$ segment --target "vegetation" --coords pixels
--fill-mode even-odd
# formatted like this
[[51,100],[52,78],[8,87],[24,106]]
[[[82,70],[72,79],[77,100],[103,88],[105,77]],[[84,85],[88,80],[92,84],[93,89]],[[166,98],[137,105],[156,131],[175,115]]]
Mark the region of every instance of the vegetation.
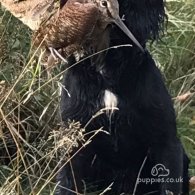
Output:
[[[61,83],[63,71],[56,68],[52,75],[48,75],[44,67],[40,67],[40,60],[35,60],[30,47],[30,37],[31,31],[20,22],[1,8],[0,13],[0,114],[0,195],[11,194],[53,194],[55,187],[55,179],[57,165],[61,162],[62,157],[67,156],[68,152],[80,142],[87,145],[89,140],[83,140],[84,129],[80,129],[80,124],[76,122],[70,123],[68,129],[60,127],[59,104],[60,90],[62,86]],[[153,56],[163,73],[168,88],[173,98],[177,115],[178,127],[178,133],[191,160],[190,169],[191,176],[195,175],[195,68],[195,15],[195,0],[169,0],[167,3],[167,12],[169,19],[166,32],[161,41],[147,46],[151,51]],[[65,132],[69,132],[66,136],[62,136]],[[71,159],[70,156],[65,162]]]

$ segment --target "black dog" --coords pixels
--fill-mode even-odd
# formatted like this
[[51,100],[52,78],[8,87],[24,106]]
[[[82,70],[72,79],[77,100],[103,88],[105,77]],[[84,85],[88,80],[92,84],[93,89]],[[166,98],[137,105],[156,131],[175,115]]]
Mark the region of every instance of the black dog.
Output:
[[[161,75],[153,60],[148,52],[142,53],[138,47],[134,46],[132,47],[123,47],[116,49],[111,49],[107,54],[104,64],[91,65],[90,61],[86,61],[70,69],[65,75],[64,84],[71,96],[70,98],[65,89],[62,94],[61,112],[63,121],[71,120],[80,121],[83,126],[88,122],[93,115],[106,106],[115,106],[119,110],[108,111],[92,120],[85,131],[89,132],[103,127],[108,133],[99,133],[95,136],[90,144],[79,152],[72,160],[72,165],[74,172],[74,177],[69,165],[65,166],[60,172],[58,176],[58,180],[61,186],[57,190],[57,194],[62,195],[75,194],[65,189],[76,190],[75,182],[80,193],[84,193],[85,184],[87,191],[102,191],[110,185],[110,189],[104,194],[111,194],[115,195],[126,194],[134,194],[138,195],[151,194],[161,195],[172,194],[171,191],[175,195],[188,194],[188,159],[178,138],[177,137],[175,115],[170,95],[168,94]],[[159,33],[163,31],[163,24],[166,17],[165,13],[163,0],[119,0],[121,16],[125,15],[125,22],[128,27],[133,33],[144,48],[149,39],[155,40],[159,37]],[[115,27],[111,33],[111,37],[110,46],[127,44],[131,42],[125,34]]]

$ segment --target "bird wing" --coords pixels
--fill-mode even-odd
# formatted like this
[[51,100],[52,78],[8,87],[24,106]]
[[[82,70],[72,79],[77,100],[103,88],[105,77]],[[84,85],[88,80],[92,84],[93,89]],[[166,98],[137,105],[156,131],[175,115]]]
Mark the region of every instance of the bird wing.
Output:
[[65,47],[71,44],[82,44],[83,40],[85,40],[91,34],[94,29],[98,19],[99,15],[99,11],[95,4],[91,3],[83,3],[75,2],[73,3],[65,4],[62,9],[57,12],[45,25],[41,26],[35,34],[36,36],[35,40],[35,44],[40,44],[43,39],[45,38],[44,44],[48,47],[59,48]]

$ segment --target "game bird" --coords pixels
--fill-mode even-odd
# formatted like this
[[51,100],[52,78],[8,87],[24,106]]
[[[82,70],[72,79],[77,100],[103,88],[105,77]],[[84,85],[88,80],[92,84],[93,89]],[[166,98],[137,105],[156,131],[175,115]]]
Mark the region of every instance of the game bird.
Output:
[[129,30],[125,25],[122,20],[119,16],[119,5],[117,0],[68,0],[63,7],[56,12],[45,24],[41,25],[39,29],[34,33],[33,37],[33,41],[35,46],[39,46],[41,43],[46,49],[46,50],[52,54],[48,59],[52,62],[57,56],[64,61],[73,54],[78,53],[82,53],[83,49],[85,51],[89,50],[95,52],[102,50],[109,46],[109,33],[107,27],[111,24],[116,24],[144,53],[144,50],[140,44]]

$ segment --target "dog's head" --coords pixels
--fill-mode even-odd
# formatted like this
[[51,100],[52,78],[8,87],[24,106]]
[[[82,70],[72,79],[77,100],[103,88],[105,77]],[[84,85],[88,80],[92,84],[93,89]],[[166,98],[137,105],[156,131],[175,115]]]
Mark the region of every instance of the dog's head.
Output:
[[[127,26],[135,36],[141,44],[144,44],[147,40],[152,39],[150,40],[155,40],[159,38],[159,33],[163,32],[164,26],[164,22],[166,18],[166,16],[164,6],[164,0],[118,0],[119,2],[120,12],[120,16],[124,18],[125,21],[124,21]],[[117,34],[121,36],[120,30],[117,30]]]

